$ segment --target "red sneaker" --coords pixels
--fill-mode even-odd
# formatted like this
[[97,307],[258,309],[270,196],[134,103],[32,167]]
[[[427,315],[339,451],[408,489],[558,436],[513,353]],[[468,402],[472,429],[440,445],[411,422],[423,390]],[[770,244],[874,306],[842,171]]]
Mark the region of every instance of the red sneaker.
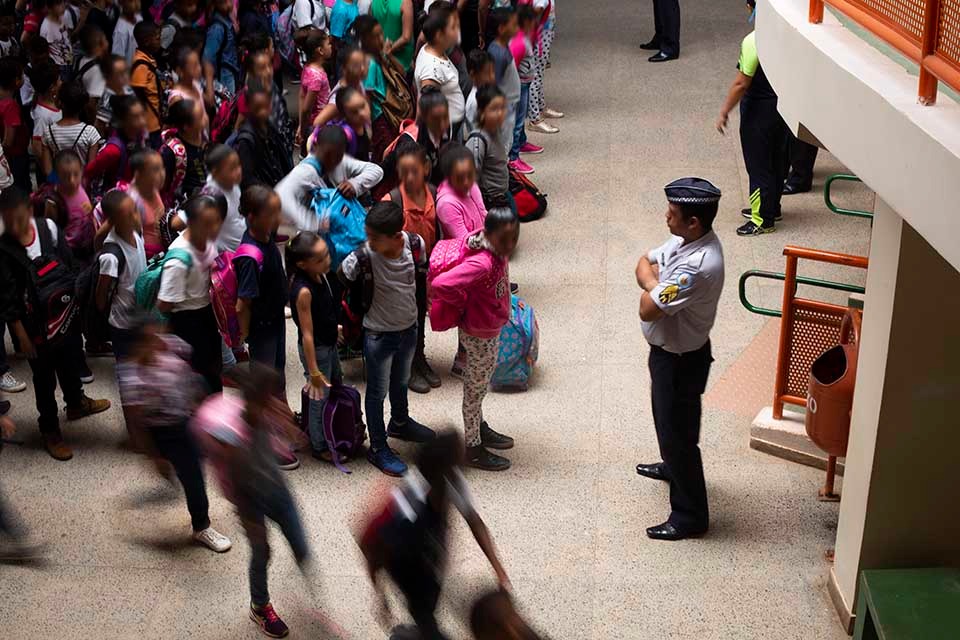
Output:
[[539,154],[543,153],[544,149],[543,147],[532,143],[528,141],[521,146],[518,153],[525,154]]
[[535,171],[533,167],[528,164],[523,160],[518,158],[517,160],[510,161],[508,164],[509,167],[515,171],[521,174],[531,174]]
[[250,609],[250,618],[259,625],[264,634],[272,638],[281,638],[285,637],[289,634],[289,630],[287,626],[279,617],[270,603],[261,607],[257,607],[251,604]]

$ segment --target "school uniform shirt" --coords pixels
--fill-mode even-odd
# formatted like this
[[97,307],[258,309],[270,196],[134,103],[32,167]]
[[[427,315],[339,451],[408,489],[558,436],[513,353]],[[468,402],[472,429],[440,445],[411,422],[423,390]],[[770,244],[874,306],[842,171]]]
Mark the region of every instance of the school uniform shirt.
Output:
[[656,305],[664,312],[665,316],[653,321],[641,321],[643,333],[649,344],[660,347],[669,352],[680,354],[698,349],[706,343],[715,320],[717,308],[724,281],[724,268],[722,246],[715,233],[710,231],[696,241],[684,243],[682,238],[674,236],[661,246],[650,251],[647,257],[651,263],[659,265],[659,284],[649,294]]
[[247,227],[245,218],[240,214],[239,205],[241,190],[239,186],[235,186],[227,191],[215,181],[211,174],[207,179],[203,192],[211,195],[222,194],[227,200],[227,215],[222,225],[216,243],[217,252],[229,250],[234,251],[241,242]]
[[340,305],[340,301],[335,296],[327,275],[322,276],[320,283],[311,279],[298,272],[291,280],[289,295],[289,305],[293,311],[292,316],[298,331],[298,341],[302,343],[303,336],[297,311],[297,299],[304,287],[311,293],[311,318],[313,326],[313,333],[315,345],[333,346],[337,344]]
[[[57,122],[61,119],[62,115],[61,111],[54,107],[38,102],[31,112],[34,124],[33,134],[32,139],[38,141],[42,141],[44,132],[46,132],[47,127]],[[32,145],[30,151],[30,156],[34,155]]]
[[496,135],[492,135],[485,130],[479,129],[466,141],[465,146],[470,150],[474,157],[477,169],[477,180],[484,202],[488,209],[492,207],[505,207],[510,205],[507,196],[509,188],[509,180],[508,157],[504,146]]
[[[404,232],[404,243],[402,253],[398,258],[389,259],[376,252],[366,243],[366,249],[369,253],[374,282],[374,289],[371,307],[363,317],[363,328],[373,332],[396,332],[408,329],[417,323],[416,283],[416,266],[410,244],[410,233]],[[355,252],[347,256],[342,263],[341,267],[346,278],[352,282],[360,275],[357,257]],[[426,252],[421,252],[420,265],[425,264]]]
[[760,64],[757,51],[755,32],[752,32],[742,39],[740,56],[738,62],[738,69],[745,75],[752,78],[751,83],[744,95],[746,100],[777,100],[778,96],[769,82]]
[[494,59],[495,83],[504,95],[508,106],[517,103],[520,98],[520,78],[510,49],[502,45],[497,41],[492,41],[488,47],[488,52]]
[[250,330],[263,329],[275,329],[284,325],[285,319],[284,308],[288,301],[288,281],[284,268],[282,257],[276,243],[273,233],[266,243],[259,241],[246,231],[241,244],[249,244],[259,248],[263,255],[262,269],[258,269],[256,261],[251,258],[240,258],[234,262],[238,285],[238,297],[251,300]]
[[322,0],[295,0],[292,12],[291,21],[293,25],[294,31],[301,28],[312,26],[322,31],[326,31],[326,9]]
[[83,73],[79,77],[89,97],[99,100],[103,93],[105,88],[105,80],[98,60],[89,56],[83,56],[77,68],[78,73],[83,69]]
[[135,17],[135,21],[131,22],[124,16],[120,17],[116,24],[113,34],[112,54],[124,57],[129,67],[132,63],[137,47],[133,32],[135,25],[143,19],[139,12]]
[[159,301],[173,303],[172,311],[177,312],[202,309],[210,304],[209,290],[211,281],[210,272],[218,253],[214,243],[208,242],[203,252],[198,251],[188,240],[185,235],[181,235],[171,243],[170,248],[184,249],[191,255],[192,264],[189,268],[180,260],[168,260],[164,265],[158,297]]
[[20,104],[12,97],[0,98],[0,131],[5,137],[7,127],[15,127],[17,130],[12,143],[9,147],[5,146],[4,151],[8,158],[14,158],[22,155],[28,151],[31,133],[22,120]]
[[49,148],[53,157],[61,151],[72,149],[78,154],[82,162],[86,163],[90,149],[103,141],[97,128],[83,122],[74,124],[64,126],[58,123],[47,125],[41,132],[41,138],[44,145]]
[[447,57],[442,58],[433,54],[424,47],[417,56],[414,75],[416,89],[418,96],[423,82],[427,80],[437,83],[448,103],[450,123],[455,126],[464,119],[464,108],[465,104],[464,95],[460,88],[459,73],[455,64]]
[[[113,96],[118,95],[111,89],[106,86],[98,104],[96,119],[109,127],[112,126],[112,119],[113,115],[110,100]],[[131,87],[125,86],[122,93],[124,95],[133,95],[133,91]]]
[[99,264],[100,274],[116,278],[117,282],[108,320],[112,327],[120,329],[130,329],[137,310],[135,296],[135,284],[138,277],[146,268],[145,244],[142,236],[134,231],[134,244],[132,245],[118,235],[115,230],[110,230],[103,243],[115,243],[120,247],[125,259],[124,271],[118,275],[119,263],[117,257],[109,253],[102,253],[99,258]]
[[299,163],[276,185],[275,189],[281,201],[283,215],[286,221],[300,230],[318,232],[320,219],[312,209],[311,204],[313,190],[319,187],[335,188],[343,181],[349,181],[359,196],[368,192],[382,180],[384,175],[383,169],[374,163],[362,161],[345,155],[341,163],[326,175],[321,175],[308,158]]
[[153,133],[160,130],[162,126],[160,119],[160,101],[161,97],[158,91],[158,78],[153,69],[157,69],[157,63],[155,59],[143,51],[136,50],[130,74],[131,80],[130,85],[134,90],[138,90],[141,95],[145,97],[145,115],[147,132]]
[[40,37],[46,39],[49,45],[50,60],[54,64],[61,67],[72,65],[73,61],[73,50],[70,38],[70,31],[68,26],[65,21],[57,22],[46,16],[42,23],[39,32]]

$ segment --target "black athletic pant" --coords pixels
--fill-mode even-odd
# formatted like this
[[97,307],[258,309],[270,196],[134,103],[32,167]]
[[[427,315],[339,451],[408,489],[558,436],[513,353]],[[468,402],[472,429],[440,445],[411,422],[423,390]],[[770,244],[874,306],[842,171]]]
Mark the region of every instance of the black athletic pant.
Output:
[[417,341],[414,362],[415,363],[425,360],[425,331],[427,308],[427,291],[426,274],[416,274],[416,299],[418,310],[418,318]]
[[44,434],[60,434],[59,419],[59,407],[57,403],[56,392],[58,381],[66,406],[71,407],[79,405],[83,397],[79,368],[82,355],[82,347],[79,328],[75,328],[72,334],[63,342],[57,346],[41,345],[36,348],[37,358],[27,360],[32,370],[36,404],[39,415],[39,430]]
[[672,56],[678,56],[680,51],[680,34],[681,16],[679,0],[653,0],[655,24],[655,39],[659,45],[660,51]]
[[708,504],[699,441],[701,413],[701,396],[704,391],[712,361],[710,341],[695,351],[679,354],[671,353],[651,344],[649,359],[653,414],[660,452],[670,483],[671,514],[668,521],[677,527],[687,531],[705,531],[709,523]]
[[757,224],[772,225],[781,208],[781,198],[787,160],[788,130],[777,110],[777,99],[742,99],[740,103],[740,135],[746,169],[749,177],[750,202],[753,213],[753,221]]
[[212,306],[208,305],[200,309],[174,312],[170,314],[170,325],[172,332],[190,345],[192,349],[191,358],[191,365],[195,371],[204,377],[210,394],[222,391],[222,361],[221,338]]
[[184,490],[188,509],[191,517],[193,532],[202,531],[210,526],[208,511],[209,506],[201,464],[199,451],[187,429],[187,422],[181,424],[147,429],[148,434],[160,456],[171,463]]
[[440,631],[435,614],[441,590],[441,584],[437,577],[415,553],[399,554],[387,568],[389,574],[406,599],[409,613],[413,619],[422,640],[447,640],[447,636]]
[[790,168],[786,182],[792,187],[800,191],[806,191],[812,187],[814,166],[819,150],[817,146],[804,142],[789,132],[789,158]]

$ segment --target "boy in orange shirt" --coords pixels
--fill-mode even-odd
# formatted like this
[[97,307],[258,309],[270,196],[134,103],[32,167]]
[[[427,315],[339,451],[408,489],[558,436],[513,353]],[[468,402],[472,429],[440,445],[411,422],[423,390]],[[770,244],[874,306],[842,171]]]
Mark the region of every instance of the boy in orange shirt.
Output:
[[150,147],[158,150],[162,142],[161,133],[167,102],[165,94],[169,91],[169,78],[158,69],[156,57],[161,50],[160,28],[155,24],[146,20],[137,24],[133,31],[137,46],[131,67],[131,79],[130,86],[146,107],[145,115]]

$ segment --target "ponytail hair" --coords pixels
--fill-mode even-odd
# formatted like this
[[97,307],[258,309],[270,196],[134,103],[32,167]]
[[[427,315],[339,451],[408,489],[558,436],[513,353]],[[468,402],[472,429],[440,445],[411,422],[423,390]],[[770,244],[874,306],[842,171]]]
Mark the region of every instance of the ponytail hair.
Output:
[[307,259],[312,255],[313,248],[318,240],[322,240],[322,237],[317,233],[309,231],[298,231],[293,237],[288,240],[285,246],[284,256],[287,269],[290,274],[291,282],[295,275],[303,271],[298,267],[298,263]]

